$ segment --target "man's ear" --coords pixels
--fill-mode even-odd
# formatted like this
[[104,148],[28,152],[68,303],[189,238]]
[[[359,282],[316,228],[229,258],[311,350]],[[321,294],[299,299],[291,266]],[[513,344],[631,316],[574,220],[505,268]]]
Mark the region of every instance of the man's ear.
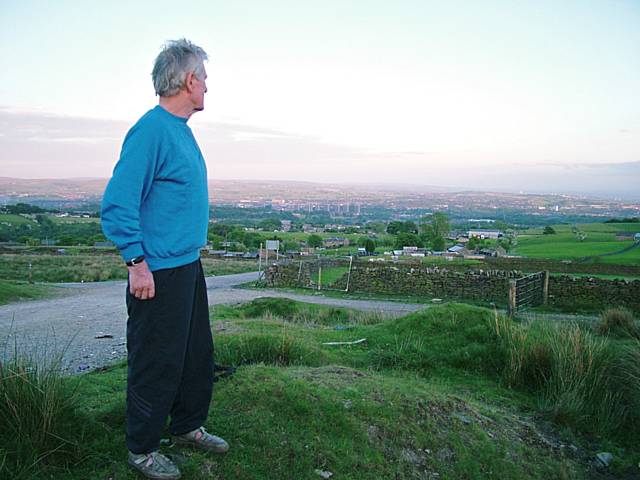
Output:
[[186,75],[184,84],[187,92],[190,93],[193,91],[193,80],[195,76],[195,72],[190,72]]

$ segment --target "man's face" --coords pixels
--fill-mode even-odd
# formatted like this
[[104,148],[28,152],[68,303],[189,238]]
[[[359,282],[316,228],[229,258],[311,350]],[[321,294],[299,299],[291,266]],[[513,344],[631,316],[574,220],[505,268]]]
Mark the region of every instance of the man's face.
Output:
[[194,111],[202,111],[204,108],[204,95],[207,91],[206,80],[207,76],[206,71],[203,66],[201,78],[194,73],[192,86],[191,99],[194,105]]

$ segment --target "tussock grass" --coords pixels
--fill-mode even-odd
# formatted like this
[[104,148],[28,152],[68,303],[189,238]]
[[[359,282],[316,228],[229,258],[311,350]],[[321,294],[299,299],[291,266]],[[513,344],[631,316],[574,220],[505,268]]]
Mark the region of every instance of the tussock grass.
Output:
[[596,328],[597,333],[601,335],[612,336],[622,338],[632,338],[640,340],[640,329],[637,322],[634,317],[632,312],[625,308],[622,307],[618,308],[611,308],[604,311],[601,316]]
[[452,368],[463,371],[482,374],[532,395],[535,403],[554,421],[586,432],[623,438],[637,438],[640,425],[640,343],[629,344],[594,335],[588,327],[539,320],[528,324],[520,324],[487,309],[460,305],[449,305],[424,310],[399,319],[371,327],[367,336],[372,346],[364,364],[379,369],[401,369],[432,376]]
[[264,333],[257,334],[253,333],[221,336],[216,340],[216,362],[221,364],[242,365],[259,363],[282,366],[295,365],[319,365],[323,363],[324,356],[319,348],[285,332],[281,335]]
[[640,368],[637,362],[640,358],[640,349],[636,346],[620,345],[594,335],[588,329],[577,324],[560,324],[539,320],[527,326],[508,324],[505,320],[501,336],[508,350],[508,360],[503,372],[506,383],[533,393],[536,397],[541,409],[549,414],[554,421],[586,431],[603,435],[636,436],[640,413],[637,408],[640,395]]
[[11,360],[0,363],[0,477],[4,478],[21,479],[32,478],[46,466],[67,465],[79,456],[79,447],[75,440],[82,429],[83,421],[77,417],[78,398],[73,387],[60,376],[60,361],[57,357],[48,363],[39,364],[32,360],[14,356]]
[[250,302],[234,307],[218,306],[214,311],[215,317],[232,318],[257,318],[269,316],[291,323],[299,324],[332,326],[339,325],[370,325],[382,322],[388,318],[381,312],[363,312],[344,308],[303,303],[284,298],[265,297],[256,299]]

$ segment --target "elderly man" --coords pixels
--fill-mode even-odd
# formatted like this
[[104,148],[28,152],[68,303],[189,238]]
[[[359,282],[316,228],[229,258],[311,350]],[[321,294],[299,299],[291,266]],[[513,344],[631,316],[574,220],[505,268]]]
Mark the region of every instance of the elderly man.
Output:
[[118,162],[105,192],[102,207],[102,224],[105,235],[115,243],[128,267],[129,277],[126,299],[128,313],[127,334],[128,361],[126,442],[129,452],[129,464],[149,479],[180,479],[180,471],[169,459],[157,452],[167,418],[171,417],[170,430],[175,443],[222,453],[230,448],[224,440],[208,433],[203,428],[212,394],[213,370],[213,344],[209,321],[206,285],[199,257],[200,248],[206,244],[208,221],[208,199],[206,165],[187,121],[193,113],[203,110],[207,75],[203,64],[207,59],[206,51],[186,40],[169,41],[156,59],[152,74],[159,105],[146,113],[127,133]]

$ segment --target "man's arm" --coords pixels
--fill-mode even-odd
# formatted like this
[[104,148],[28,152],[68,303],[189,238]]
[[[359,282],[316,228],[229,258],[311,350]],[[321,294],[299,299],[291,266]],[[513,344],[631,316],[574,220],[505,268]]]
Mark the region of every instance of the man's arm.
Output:
[[[156,163],[154,156],[153,135],[136,126],[131,129],[125,139],[119,160],[114,169],[113,175],[107,187],[102,201],[101,220],[104,233],[118,248],[124,261],[128,262],[144,255],[142,243],[143,235],[140,225],[140,207],[153,182]],[[137,298],[144,300],[153,298],[155,294],[153,276],[145,261],[129,268],[130,292]]]

